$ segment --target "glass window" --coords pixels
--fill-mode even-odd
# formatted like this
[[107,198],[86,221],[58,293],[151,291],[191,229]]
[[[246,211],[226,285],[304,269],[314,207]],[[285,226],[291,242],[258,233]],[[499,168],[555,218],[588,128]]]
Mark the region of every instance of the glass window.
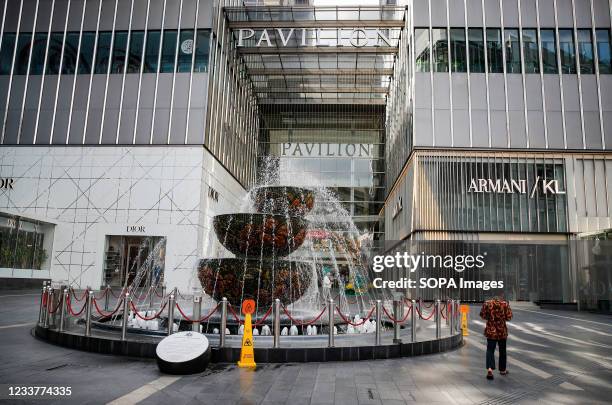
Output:
[[81,39],[81,53],[79,56],[79,74],[91,74],[91,65],[93,62],[94,48],[96,40],[96,32],[83,32]]
[[552,29],[540,29],[541,39],[542,54],[543,66],[543,73],[548,74],[554,74],[558,73],[557,60],[556,44],[556,40],[555,31]]
[[66,38],[64,47],[64,51],[62,67],[62,74],[74,74],[76,70],[79,41],[79,32],[70,32],[66,34]]
[[14,74],[19,75],[23,75],[27,74],[28,68],[28,64],[30,53],[31,47],[32,33],[27,33],[21,32],[18,37],[16,53],[15,59],[15,63]]
[[511,29],[509,28],[504,30],[504,44],[506,51],[506,73],[521,73],[521,61],[520,48],[519,33],[518,29]]
[[5,75],[10,75],[11,69],[13,58],[14,50],[16,35],[13,33],[4,33],[2,40],[2,47],[0,51],[0,74]]
[[197,31],[196,46],[196,53],[194,63],[194,72],[208,72],[209,48],[210,30],[206,29],[201,29]]
[[129,51],[127,65],[127,73],[139,73],[141,64],[143,50],[144,40],[144,31],[132,31],[131,33]]
[[483,30],[480,28],[468,28],[468,43],[469,47],[470,67],[470,72],[477,73],[485,73],[484,41],[483,36]]
[[180,30],[180,36],[178,53],[177,72],[191,72],[191,65],[193,54],[193,30]]
[[62,50],[64,35],[62,32],[55,32],[51,34],[48,48],[47,65],[47,69],[46,74],[59,74],[60,65],[62,57]]
[[143,70],[146,73],[154,73],[158,71],[159,48],[161,33],[157,31],[148,31],[147,36],[145,54],[145,58]]
[[539,62],[538,44],[537,37],[537,29],[522,29],[523,52],[525,61],[525,73],[540,73]]
[[608,74],[612,73],[611,49],[610,42],[610,31],[607,29],[596,29],[596,39],[598,58],[599,72],[602,74]]
[[503,59],[501,41],[501,30],[496,28],[490,28],[486,30],[487,51],[488,63],[488,73],[503,73]]
[[561,69],[562,73],[573,74],[577,74],[576,67],[576,63],[575,48],[573,34],[573,30],[569,29],[559,29],[559,41],[560,49],[561,65]]
[[128,31],[116,31],[113,43],[113,47],[111,67],[110,73],[122,74],[124,70],[125,66],[125,60],[127,45],[128,35]]
[[47,33],[40,32],[35,34],[32,54],[32,58],[30,68],[30,75],[39,75],[43,73],[44,64],[46,48],[47,44]]
[[176,53],[176,44],[178,32],[175,30],[164,30],[161,59],[160,66],[160,73],[169,73],[174,72],[175,59]]
[[426,28],[415,28],[415,43],[416,65],[416,72],[430,72],[430,49],[429,30]]
[[110,50],[112,38],[112,32],[100,32],[98,36],[98,40],[95,61],[95,66],[94,73],[99,74],[106,74],[108,71],[110,55]]
[[446,28],[433,28],[432,31],[433,55],[434,69],[435,72],[448,72],[448,36]]
[[577,33],[578,41],[578,48],[580,68],[580,73],[585,74],[595,74],[594,61],[594,57],[593,48],[590,29],[578,29]]
[[465,28],[451,28],[450,31],[451,58],[452,68],[452,72],[467,72],[466,44],[465,39]]

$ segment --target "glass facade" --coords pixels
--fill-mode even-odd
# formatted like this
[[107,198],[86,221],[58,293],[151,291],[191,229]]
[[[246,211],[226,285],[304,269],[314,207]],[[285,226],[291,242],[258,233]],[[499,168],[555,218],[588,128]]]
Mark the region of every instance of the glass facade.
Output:
[[359,229],[373,234],[374,238],[378,238],[383,230],[378,228],[378,215],[383,206],[385,181],[384,146],[384,108],[380,106],[369,106],[331,105],[323,106],[311,105],[290,107],[276,106],[266,106],[262,113],[262,122],[259,145],[260,167],[262,168],[272,160],[279,173],[279,184],[306,187],[326,187],[336,194],[344,208],[350,213]]
[[[160,30],[140,31],[114,31],[100,31],[97,36],[95,32],[84,31],[81,35],[78,31],[60,32],[53,32],[47,45],[47,32],[36,32],[32,42],[32,33],[22,31],[17,37],[16,33],[5,32],[2,37],[0,52],[0,75],[9,75],[13,67],[15,76],[28,74],[28,64],[31,64],[29,72],[33,76],[42,74],[45,61],[45,53],[48,49],[46,74],[59,74],[61,69],[61,74],[90,74],[94,63],[94,74],[105,74],[110,70],[110,74],[139,73],[143,49],[145,48],[145,65],[143,71],[147,73],[156,73],[160,66],[159,73],[184,72],[208,72],[210,29],[198,29],[194,45],[194,29],[180,30],[180,38],[177,30],[164,30],[162,42]],[[196,54],[192,57],[194,46]]]
[[[504,37],[502,46],[502,30],[498,28],[486,28],[486,53],[488,64],[486,71],[490,73],[503,73],[516,74],[521,73],[523,65],[526,73],[537,73],[554,74],[558,73],[556,29],[540,28],[540,38],[538,38],[538,30],[534,28],[503,28]],[[595,74],[595,64],[599,64],[599,74],[612,74],[610,35],[610,29],[596,29],[597,62],[591,29],[558,29],[562,74],[576,74],[578,63],[581,74]],[[449,65],[448,49],[450,49],[450,66],[452,72],[467,72],[466,36],[464,28],[450,28],[450,37],[445,28],[433,28],[431,32],[433,57],[433,68],[435,72],[447,72]],[[469,27],[467,37],[467,45],[469,49],[469,65],[471,73],[483,73],[485,69],[485,59],[484,33],[482,28]],[[415,32],[416,72],[428,72],[430,68],[429,28],[416,27]],[[578,37],[577,48],[574,44],[574,34]],[[521,46],[525,61],[521,64]],[[540,63],[540,49],[542,54],[542,63]],[[503,62],[505,53],[506,66]]]
[[417,167],[417,209],[421,212],[415,227],[422,230],[439,230],[463,232],[474,232],[493,231],[498,232],[563,233],[567,232],[567,208],[564,164],[562,159],[546,159],[481,157],[465,157],[419,156]]
[[39,270],[48,269],[48,259],[50,252],[45,244],[45,234],[52,226],[31,220],[0,214],[0,268],[24,269]]

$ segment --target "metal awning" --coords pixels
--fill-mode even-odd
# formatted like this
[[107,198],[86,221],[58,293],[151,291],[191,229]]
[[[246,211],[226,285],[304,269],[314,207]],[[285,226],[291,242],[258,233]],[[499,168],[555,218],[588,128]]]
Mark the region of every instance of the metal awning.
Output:
[[246,66],[260,104],[294,103],[385,104],[402,33],[405,23],[405,8],[388,6],[372,7],[311,7],[248,6],[244,7],[225,7],[224,11],[234,44]]

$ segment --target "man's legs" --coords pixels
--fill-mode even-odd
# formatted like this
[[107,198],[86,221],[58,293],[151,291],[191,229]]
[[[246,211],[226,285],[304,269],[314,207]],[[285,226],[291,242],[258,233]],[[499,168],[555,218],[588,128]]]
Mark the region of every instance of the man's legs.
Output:
[[507,355],[506,352],[506,339],[502,339],[498,341],[499,347],[499,370],[502,372],[506,370]]
[[[489,369],[495,370],[495,361],[494,354],[497,341],[492,339],[487,339],[486,365],[486,368]],[[500,362],[501,362],[501,358],[500,357]],[[501,363],[500,364],[500,369],[501,367]],[[501,345],[500,348],[501,350]]]

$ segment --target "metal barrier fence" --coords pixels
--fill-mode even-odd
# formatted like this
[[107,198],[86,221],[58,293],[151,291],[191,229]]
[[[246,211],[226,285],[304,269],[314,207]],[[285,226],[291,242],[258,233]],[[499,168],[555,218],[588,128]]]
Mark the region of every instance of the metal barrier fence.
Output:
[[[91,336],[93,309],[103,318],[110,318],[116,315],[121,308],[123,314],[128,314],[131,310],[135,316],[145,321],[157,320],[166,310],[167,320],[166,334],[171,335],[174,331],[176,308],[184,320],[192,325],[192,331],[200,331],[200,325],[205,322],[220,309],[219,347],[226,347],[227,318],[230,314],[239,325],[243,325],[243,321],[225,297],[202,317],[201,297],[194,294],[192,316],[186,314],[177,301],[177,296],[185,299],[176,288],[166,295],[157,295],[161,300],[159,307],[152,316],[148,316],[146,311],[143,316],[134,303],[134,298],[128,291],[122,290],[118,296],[108,287],[97,296],[95,292],[87,288],[80,297],[72,288],[54,289],[50,286],[42,286],[38,323],[45,328],[56,328],[60,332],[67,331],[68,316],[79,318],[85,312],[85,336]],[[336,315],[346,324],[357,328],[369,321],[374,321],[374,345],[381,346],[383,322],[383,315],[393,324],[393,343],[401,343],[401,326],[409,324],[411,329],[410,342],[417,342],[417,324],[419,320],[429,321],[433,318],[436,340],[442,337],[442,318],[450,335],[461,333],[459,318],[460,300],[435,301],[429,304],[412,299],[392,300],[392,315],[383,304],[381,300],[377,300],[364,319],[351,321],[349,313],[344,315],[331,297],[319,314],[309,321],[295,319],[285,306],[277,298],[260,320],[253,320],[253,328],[263,325],[266,319],[272,314],[273,348],[280,348],[281,324],[281,309],[294,326],[313,326],[327,311],[328,339],[328,347],[334,347],[334,335],[338,333],[335,325]],[[127,340],[128,330],[128,316],[122,316],[121,329],[121,340]],[[117,300],[113,310],[109,311],[109,297],[111,293]],[[78,302],[82,302],[80,310],[76,311],[73,307]],[[104,299],[104,309],[100,308],[98,301]],[[59,324],[56,324],[56,317],[59,312]],[[149,297],[149,308],[154,300]],[[136,299],[143,299],[142,295]]]

